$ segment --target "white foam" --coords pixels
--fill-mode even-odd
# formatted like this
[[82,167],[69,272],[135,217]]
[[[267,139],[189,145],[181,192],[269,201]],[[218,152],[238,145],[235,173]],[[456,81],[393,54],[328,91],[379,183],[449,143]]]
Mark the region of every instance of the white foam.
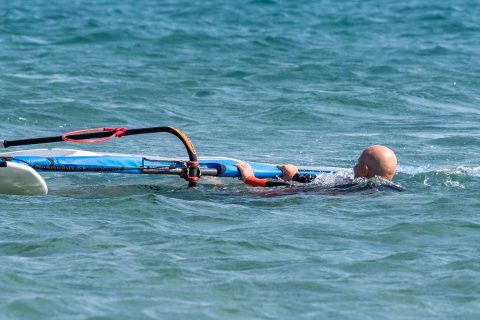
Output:
[[354,181],[353,172],[353,171],[344,169],[346,170],[340,170],[335,173],[325,174],[320,175],[316,177],[314,181],[312,181],[312,184],[316,185],[320,185],[326,187],[334,187],[334,186],[346,184],[350,183]]
[[465,189],[465,186],[459,182],[457,181],[452,180],[451,177],[448,177],[444,184],[445,185],[451,187],[459,188],[464,189]]

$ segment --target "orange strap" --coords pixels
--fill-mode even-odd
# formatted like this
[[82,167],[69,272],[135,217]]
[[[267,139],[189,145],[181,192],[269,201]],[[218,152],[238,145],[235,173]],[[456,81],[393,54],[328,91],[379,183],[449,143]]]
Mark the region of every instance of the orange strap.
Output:
[[[75,143],[97,143],[106,141],[111,139],[115,137],[121,137],[125,135],[126,135],[127,128],[94,128],[90,129],[80,130],[70,132],[63,135],[62,134],[62,139],[65,141]],[[112,131],[112,135],[99,139],[93,139],[87,140],[79,139],[81,140],[76,139],[68,138],[68,136],[86,133],[98,132],[101,131]]]
[[265,187],[268,180],[266,179],[261,179],[257,178],[254,176],[250,176],[245,179],[245,183],[249,184],[250,186],[257,187]]

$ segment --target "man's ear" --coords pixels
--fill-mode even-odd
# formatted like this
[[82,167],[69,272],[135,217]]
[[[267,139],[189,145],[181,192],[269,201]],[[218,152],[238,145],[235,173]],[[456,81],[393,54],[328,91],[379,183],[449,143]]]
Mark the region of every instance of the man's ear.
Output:
[[365,165],[364,168],[364,177],[369,178],[370,178],[369,175],[369,169],[367,165]]

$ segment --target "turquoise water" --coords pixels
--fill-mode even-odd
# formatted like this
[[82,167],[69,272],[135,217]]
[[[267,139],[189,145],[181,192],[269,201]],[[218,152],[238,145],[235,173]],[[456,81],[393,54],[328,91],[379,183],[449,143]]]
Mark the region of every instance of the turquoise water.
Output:
[[[337,195],[306,193],[269,197],[234,180],[209,180],[190,191],[179,178],[91,174],[45,174],[51,194],[40,197],[0,196],[0,319],[45,319],[411,319],[415,318],[476,319],[480,316],[480,163],[479,159],[480,127],[480,5],[478,1],[288,1],[284,0],[220,1],[43,1],[0,1],[0,138],[15,139],[58,134],[77,129],[107,126],[141,127],[171,125],[186,131],[201,155],[220,155],[255,161],[351,167],[363,148],[371,144],[384,144],[396,151],[400,166],[395,181],[408,190],[402,193],[378,192]],[[120,138],[83,149],[167,155],[184,155],[176,140],[167,135]]]

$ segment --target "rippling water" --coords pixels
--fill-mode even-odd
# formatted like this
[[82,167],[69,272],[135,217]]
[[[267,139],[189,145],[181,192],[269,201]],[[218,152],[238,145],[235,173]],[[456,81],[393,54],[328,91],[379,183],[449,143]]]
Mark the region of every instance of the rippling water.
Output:
[[[209,180],[190,191],[180,179],[92,174],[45,174],[51,193],[43,197],[0,196],[0,318],[64,319],[165,319],[420,318],[477,319],[480,315],[480,201],[480,132],[480,6],[478,1],[288,1],[284,0],[220,1],[34,1],[0,1],[0,138],[11,139],[58,134],[77,129],[106,126],[142,127],[168,124],[183,129],[195,144],[200,155],[218,155],[265,162],[351,167],[363,148],[371,144],[386,144],[396,151],[400,166],[396,181],[407,190],[401,193],[375,191],[342,195],[303,193],[272,197],[232,180]],[[176,140],[160,135],[123,138],[88,149],[161,155],[184,155]]]

